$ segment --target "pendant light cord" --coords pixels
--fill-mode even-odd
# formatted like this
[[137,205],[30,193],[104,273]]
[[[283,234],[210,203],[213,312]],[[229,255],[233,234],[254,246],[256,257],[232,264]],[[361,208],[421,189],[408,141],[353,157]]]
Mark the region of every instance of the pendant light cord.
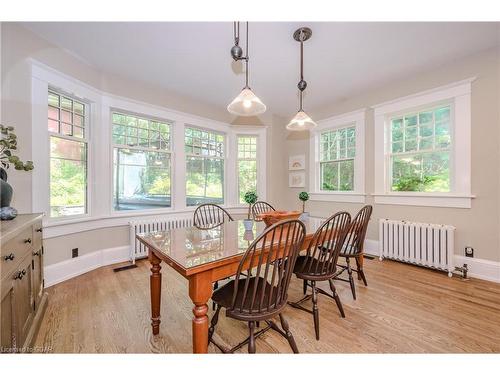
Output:
[[249,88],[248,83],[248,68],[249,54],[248,50],[249,50],[248,38],[249,40],[248,33],[248,28],[249,28],[248,24],[249,24],[247,20],[246,25],[246,55],[245,59],[246,67],[245,71],[246,78],[246,82],[245,87],[248,88]]
[[[301,34],[300,41],[300,81],[303,81],[303,39]],[[299,111],[303,111],[303,89],[299,89],[300,93],[300,107]]]

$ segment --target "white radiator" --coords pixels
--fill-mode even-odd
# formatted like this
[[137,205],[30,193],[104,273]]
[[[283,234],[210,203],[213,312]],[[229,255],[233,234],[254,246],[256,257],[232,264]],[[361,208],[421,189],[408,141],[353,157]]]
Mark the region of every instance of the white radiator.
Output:
[[447,271],[450,278],[454,269],[453,259],[454,253],[454,239],[455,227],[448,225],[432,224],[380,219],[379,224],[379,243],[380,259],[387,258],[431,268]]
[[135,264],[135,259],[147,257],[147,248],[140,241],[136,239],[136,235],[140,233],[147,233],[157,231],[162,231],[177,228],[189,227],[193,225],[192,217],[186,217],[182,218],[160,218],[138,221],[132,221],[129,223],[130,229],[130,259]]

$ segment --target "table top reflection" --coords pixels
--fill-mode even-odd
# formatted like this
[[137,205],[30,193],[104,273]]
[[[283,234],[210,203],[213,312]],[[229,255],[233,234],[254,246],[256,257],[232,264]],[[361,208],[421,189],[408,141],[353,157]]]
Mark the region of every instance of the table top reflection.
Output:
[[[182,269],[187,270],[223,260],[241,256],[247,249],[254,239],[266,229],[264,222],[254,222],[252,230],[246,232],[243,219],[235,221],[227,222],[215,227],[209,228],[190,227],[138,234],[137,238],[142,242],[159,257],[173,262]],[[310,217],[303,220],[306,227],[306,235],[312,235],[323,222],[324,218]]]

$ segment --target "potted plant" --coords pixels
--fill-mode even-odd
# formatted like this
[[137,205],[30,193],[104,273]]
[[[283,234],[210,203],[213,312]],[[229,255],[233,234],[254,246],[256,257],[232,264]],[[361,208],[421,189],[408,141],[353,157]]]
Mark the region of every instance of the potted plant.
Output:
[[249,191],[245,193],[244,197],[244,201],[249,205],[247,219],[244,220],[244,226],[246,230],[252,230],[253,225],[253,221],[251,218],[251,209],[252,205],[256,202],[258,197],[255,191]]
[[34,167],[32,161],[22,162],[18,156],[12,155],[17,149],[17,137],[12,126],[5,126],[0,124],[0,220],[11,220],[17,216],[17,210],[9,206],[12,199],[13,190],[11,186],[7,181],[7,170],[12,164],[16,170],[31,171]]
[[306,192],[300,192],[298,196],[299,200],[302,201],[302,213],[301,218],[305,219],[306,218],[309,216],[309,212],[305,212],[305,204],[309,199],[310,197],[308,193]]

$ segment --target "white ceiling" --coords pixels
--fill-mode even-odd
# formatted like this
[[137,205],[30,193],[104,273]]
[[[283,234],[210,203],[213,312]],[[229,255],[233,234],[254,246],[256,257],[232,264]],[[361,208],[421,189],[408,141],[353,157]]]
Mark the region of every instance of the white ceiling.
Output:
[[[305,78],[308,83],[304,109],[313,111],[329,104],[380,86],[413,73],[429,69],[491,47],[497,44],[497,24],[493,23],[250,23],[250,85],[272,113],[288,117],[297,110],[297,83],[299,76],[299,44],[292,39],[293,30],[301,26],[312,27],[313,36],[305,45]],[[23,23],[27,28],[53,43],[71,52],[104,73],[112,73],[150,84],[223,108],[238,94],[244,83],[241,64],[232,62],[229,51],[233,44],[231,22],[198,23],[173,22],[157,23],[49,23]]]

